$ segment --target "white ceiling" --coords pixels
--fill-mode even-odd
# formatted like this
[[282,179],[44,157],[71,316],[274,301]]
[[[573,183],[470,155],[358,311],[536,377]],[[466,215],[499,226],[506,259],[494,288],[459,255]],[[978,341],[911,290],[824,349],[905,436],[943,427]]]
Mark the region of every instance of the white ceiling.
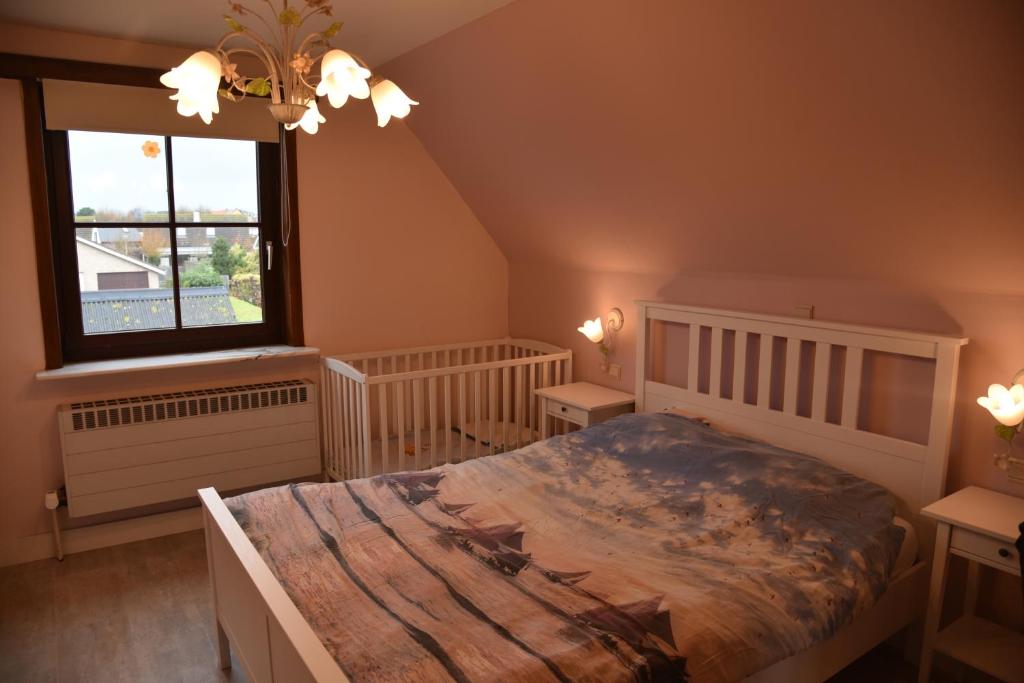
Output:
[[[106,36],[187,46],[204,47],[213,44],[226,30],[222,16],[230,11],[226,0],[0,0],[0,19]],[[378,65],[509,3],[512,0],[333,0],[333,18],[315,17],[303,27],[315,30],[325,27],[332,21],[344,21],[344,27],[331,43],[359,55],[372,65]],[[266,9],[265,0],[239,0],[253,10]],[[305,7],[304,0],[291,0],[291,6]],[[275,5],[282,5],[284,0],[273,0]]]

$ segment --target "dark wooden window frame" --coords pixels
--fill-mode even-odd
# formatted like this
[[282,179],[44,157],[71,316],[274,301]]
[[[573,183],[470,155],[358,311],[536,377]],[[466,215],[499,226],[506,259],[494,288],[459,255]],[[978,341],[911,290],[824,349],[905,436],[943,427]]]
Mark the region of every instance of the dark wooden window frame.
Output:
[[[161,70],[0,53],[0,77],[21,80],[38,278],[47,369],[62,367],[65,362],[219,349],[278,343],[303,346],[296,165],[294,131],[281,133],[280,145],[267,145],[260,155],[260,180],[273,175],[270,165],[275,163],[281,183],[288,183],[290,198],[287,209],[291,227],[288,247],[281,245],[279,228],[265,231],[274,243],[274,258],[277,277],[264,280],[264,287],[276,287],[273,305],[269,297],[265,323],[162,331],[163,339],[146,332],[121,333],[114,335],[81,335],[81,310],[78,300],[77,269],[73,258],[69,269],[61,268],[61,240],[55,239],[62,212],[71,210],[70,204],[55,197],[56,174],[69,171],[56,168],[45,125],[40,79],[46,78],[159,88]],[[280,192],[276,186],[271,192],[261,191],[261,216],[281,216]],[[70,283],[75,292],[78,339],[93,340],[83,346],[75,345],[74,315],[62,301],[67,300],[68,271],[74,276]],[[260,336],[251,334],[258,326]]]

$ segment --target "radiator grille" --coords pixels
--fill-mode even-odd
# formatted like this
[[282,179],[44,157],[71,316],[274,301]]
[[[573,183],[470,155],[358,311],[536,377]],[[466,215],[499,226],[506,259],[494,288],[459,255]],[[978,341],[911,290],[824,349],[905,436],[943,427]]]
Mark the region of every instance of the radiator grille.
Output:
[[75,403],[70,405],[72,426],[74,431],[81,431],[188,418],[306,403],[310,401],[308,384],[300,379],[267,383],[206,389]]

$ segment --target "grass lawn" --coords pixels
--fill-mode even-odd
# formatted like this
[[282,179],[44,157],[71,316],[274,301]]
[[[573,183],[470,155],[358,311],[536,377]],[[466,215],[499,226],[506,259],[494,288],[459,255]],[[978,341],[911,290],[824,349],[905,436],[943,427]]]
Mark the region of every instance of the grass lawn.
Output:
[[262,322],[262,309],[240,299],[233,297],[229,297],[237,322]]

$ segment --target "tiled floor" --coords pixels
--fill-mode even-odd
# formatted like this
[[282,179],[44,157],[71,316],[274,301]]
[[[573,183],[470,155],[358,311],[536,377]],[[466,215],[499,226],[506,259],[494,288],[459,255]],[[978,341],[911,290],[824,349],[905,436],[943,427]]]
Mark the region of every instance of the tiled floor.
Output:
[[[239,669],[222,672],[216,666],[203,535],[198,531],[68,556],[63,562],[49,560],[0,569],[0,682],[171,682],[194,683],[244,681]],[[915,670],[887,648],[877,648],[833,679],[831,683],[909,683],[915,680]]]

